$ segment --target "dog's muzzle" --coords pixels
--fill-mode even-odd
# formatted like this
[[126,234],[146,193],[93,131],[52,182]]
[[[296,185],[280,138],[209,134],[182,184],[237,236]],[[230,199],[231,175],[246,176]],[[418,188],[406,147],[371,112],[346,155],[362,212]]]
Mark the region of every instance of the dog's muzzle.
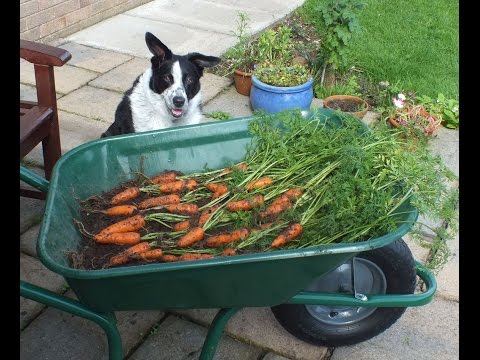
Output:
[[171,109],[172,116],[176,117],[177,118],[182,116],[183,114],[183,106],[185,103],[185,98],[181,96],[175,96],[173,99],[173,106],[174,104],[175,108]]

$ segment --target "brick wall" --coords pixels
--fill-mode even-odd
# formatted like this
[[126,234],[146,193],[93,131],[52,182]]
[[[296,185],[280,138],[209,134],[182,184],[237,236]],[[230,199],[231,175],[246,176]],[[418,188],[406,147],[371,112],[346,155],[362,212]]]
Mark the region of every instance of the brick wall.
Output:
[[82,29],[108,18],[143,4],[150,2],[152,0],[20,0],[20,38],[22,39],[47,43],[69,35]]

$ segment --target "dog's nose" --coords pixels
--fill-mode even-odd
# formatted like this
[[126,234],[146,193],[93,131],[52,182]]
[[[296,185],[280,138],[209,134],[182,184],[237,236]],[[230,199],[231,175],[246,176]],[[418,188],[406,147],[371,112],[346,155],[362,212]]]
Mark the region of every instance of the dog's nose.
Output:
[[181,96],[175,96],[173,99],[173,104],[177,107],[179,108],[183,106],[185,102],[185,99]]

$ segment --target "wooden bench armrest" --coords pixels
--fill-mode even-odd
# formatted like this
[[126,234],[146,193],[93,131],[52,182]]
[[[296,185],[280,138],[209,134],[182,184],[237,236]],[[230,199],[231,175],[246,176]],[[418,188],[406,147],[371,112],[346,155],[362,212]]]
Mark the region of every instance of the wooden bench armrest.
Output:
[[71,59],[71,54],[66,50],[48,45],[29,41],[25,40],[20,40],[20,57],[34,64],[44,65],[49,66],[62,66]]

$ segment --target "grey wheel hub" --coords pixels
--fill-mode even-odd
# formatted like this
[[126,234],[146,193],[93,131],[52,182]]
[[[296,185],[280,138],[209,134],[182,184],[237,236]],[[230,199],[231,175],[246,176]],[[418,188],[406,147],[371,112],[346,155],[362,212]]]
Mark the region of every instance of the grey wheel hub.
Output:
[[[353,295],[355,289],[357,293],[366,294],[386,294],[387,282],[384,273],[377,265],[370,261],[359,257],[355,257],[355,273],[352,277],[352,261],[343,264],[331,271],[315,279],[304,291],[308,291],[338,293],[349,293]],[[351,324],[360,321],[373,313],[378,308],[365,307],[330,306],[317,305],[304,305],[310,315],[319,321],[331,325],[342,325]],[[353,285],[353,278],[355,283]]]

